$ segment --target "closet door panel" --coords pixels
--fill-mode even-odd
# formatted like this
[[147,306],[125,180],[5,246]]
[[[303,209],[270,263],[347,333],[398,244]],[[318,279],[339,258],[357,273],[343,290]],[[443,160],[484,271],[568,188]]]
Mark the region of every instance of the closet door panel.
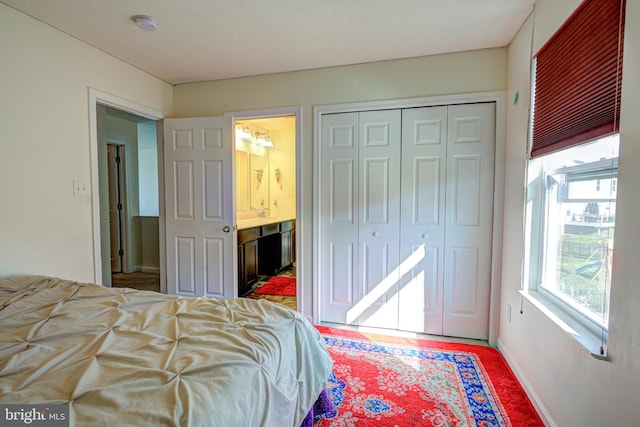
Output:
[[495,130],[495,103],[448,106],[448,153],[446,197],[446,229],[443,334],[471,338],[488,339],[491,269]]
[[399,329],[423,333],[442,334],[443,272],[444,233],[446,162],[447,107],[427,107],[402,110],[402,123],[403,135],[402,139],[401,206],[401,261],[403,266],[399,294]]
[[320,288],[321,320],[338,323],[347,323],[347,315],[358,300],[360,294],[359,283],[358,182],[359,177],[358,146],[358,113],[344,113],[324,116],[322,120],[321,135],[321,178],[319,217],[321,242],[320,253]]
[[482,196],[481,190],[482,178],[481,174],[482,164],[482,156],[477,154],[469,155],[454,155],[450,162],[451,166],[449,176],[449,178],[452,182],[452,197],[449,203],[451,203],[451,224],[457,226],[471,226],[476,227],[480,225],[481,214],[480,210],[481,206],[480,199]]
[[359,153],[359,213],[360,219],[359,230],[361,281],[358,308],[354,313],[353,320],[362,325],[378,327],[397,328],[399,264],[400,205],[399,201],[400,181],[401,119],[400,109],[389,111],[375,111],[359,113],[360,136]]
[[354,273],[354,246],[353,242],[335,242],[331,244],[330,251],[331,277],[329,282],[330,286],[328,298],[328,303],[335,306],[351,307],[354,303],[354,295],[355,284],[353,283]]

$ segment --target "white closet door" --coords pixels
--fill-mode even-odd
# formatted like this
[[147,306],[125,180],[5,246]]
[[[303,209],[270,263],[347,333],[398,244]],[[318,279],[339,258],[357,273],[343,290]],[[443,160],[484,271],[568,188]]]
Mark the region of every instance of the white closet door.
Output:
[[348,324],[347,316],[354,307],[360,295],[359,288],[359,273],[358,186],[359,167],[358,154],[358,113],[323,115],[321,126],[321,180],[319,213],[320,257],[320,287],[321,321]]
[[399,329],[414,332],[442,335],[443,295],[443,265],[445,241],[445,192],[447,153],[446,141],[447,125],[447,106],[404,109],[402,115],[402,152],[401,231],[402,235],[400,252],[402,265],[399,295]]
[[218,298],[233,298],[236,287],[236,275],[233,256],[235,252],[233,225],[234,225],[231,118],[226,117],[169,119],[164,121],[164,151],[165,175],[167,289],[169,293],[191,296],[202,296]]
[[495,103],[461,105],[327,115],[323,116],[321,126],[320,276],[321,321],[389,328],[426,333],[484,339],[488,338],[495,140]]
[[398,325],[398,283],[400,276],[399,268],[400,216],[401,110],[363,112],[359,114],[360,139],[359,154],[360,163],[359,174],[359,230],[361,285],[359,291],[358,302],[347,315],[348,323],[356,322],[361,325],[396,329]]
[[323,117],[321,131],[321,174],[322,178],[320,212],[321,258],[321,320],[335,323],[397,328],[398,302],[397,298],[399,251],[399,194],[400,172],[401,115],[400,110],[328,115]]
[[483,103],[448,106],[446,210],[443,335],[483,339],[488,339],[491,274],[491,266],[495,130],[495,103]]

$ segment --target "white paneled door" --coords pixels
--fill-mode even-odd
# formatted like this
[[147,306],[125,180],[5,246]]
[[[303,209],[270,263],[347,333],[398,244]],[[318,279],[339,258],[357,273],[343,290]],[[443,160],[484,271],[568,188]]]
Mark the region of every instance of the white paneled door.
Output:
[[236,281],[233,256],[235,254],[232,167],[233,146],[231,133],[232,125],[230,117],[168,119],[164,121],[164,142],[167,287],[168,293],[190,296],[203,296],[215,298],[233,298]]
[[321,266],[322,270],[320,279],[321,295],[321,317],[323,321],[347,324],[358,322],[348,315],[360,298],[359,238],[358,185],[359,169],[358,140],[359,136],[358,113],[324,115],[321,124],[321,201],[319,205],[320,251]]
[[323,200],[320,206],[320,225],[323,237],[322,258],[327,264],[326,274],[322,274],[321,285],[323,290],[322,309],[324,321],[383,327],[397,327],[397,297],[399,249],[399,207],[397,203],[399,188],[400,159],[397,155],[400,147],[400,110],[392,111],[337,114],[324,117],[322,125],[322,162],[324,166]]
[[347,320],[351,322],[357,319],[360,325],[376,327],[397,328],[398,304],[397,299],[399,274],[400,208],[398,201],[400,186],[400,158],[398,154],[401,142],[401,113],[398,109],[390,111],[373,111],[359,113],[359,143],[358,218],[359,266],[361,274],[358,292],[358,302],[347,314]]
[[495,104],[490,103],[448,106],[446,205],[445,234],[443,335],[458,336],[481,339],[488,339],[490,296],[492,244],[495,128]]
[[324,115],[321,122],[320,259],[320,305],[322,321],[400,329],[409,331],[484,339],[488,338],[495,131],[495,103],[472,104]]
[[399,293],[400,314],[399,319],[399,329],[423,333],[442,335],[443,297],[444,272],[442,267],[445,243],[445,217],[447,149],[446,139],[447,129],[447,106],[409,109],[403,111],[402,177],[401,206],[402,233],[401,238],[401,256],[405,270],[402,276]]

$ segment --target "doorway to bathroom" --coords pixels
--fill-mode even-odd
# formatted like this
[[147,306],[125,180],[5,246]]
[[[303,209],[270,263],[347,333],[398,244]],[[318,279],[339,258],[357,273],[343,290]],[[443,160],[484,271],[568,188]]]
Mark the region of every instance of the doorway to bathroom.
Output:
[[236,219],[238,243],[238,295],[255,299],[265,299],[285,305],[295,310],[297,306],[296,259],[296,214],[297,210],[296,189],[296,142],[297,130],[295,113],[276,116],[234,118],[235,146]]

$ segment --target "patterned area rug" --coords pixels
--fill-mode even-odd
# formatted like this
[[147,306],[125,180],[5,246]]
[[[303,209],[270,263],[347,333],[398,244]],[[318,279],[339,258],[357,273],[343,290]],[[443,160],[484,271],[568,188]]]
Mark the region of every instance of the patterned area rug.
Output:
[[296,279],[291,277],[274,276],[262,286],[254,291],[257,294],[275,295],[284,296],[296,296]]
[[530,401],[500,354],[491,347],[423,340],[385,337],[325,327],[317,326],[324,338],[334,362],[334,368],[327,388],[336,410],[317,418],[317,426],[432,426],[436,427],[469,426],[543,426]]

